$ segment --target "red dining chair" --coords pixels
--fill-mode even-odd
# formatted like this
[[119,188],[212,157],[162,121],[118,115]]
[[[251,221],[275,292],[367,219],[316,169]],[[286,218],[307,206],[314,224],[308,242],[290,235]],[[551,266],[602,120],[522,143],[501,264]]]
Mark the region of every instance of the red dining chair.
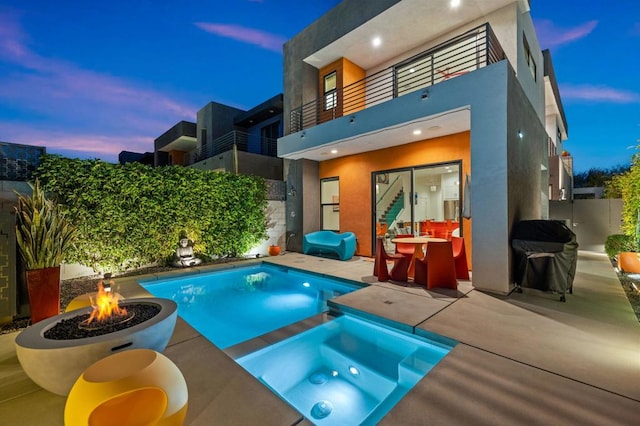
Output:
[[416,260],[414,282],[422,285],[429,289],[438,287],[445,288],[457,289],[456,271],[453,257],[452,244],[449,240],[444,242],[429,242],[427,248],[427,255],[423,258]]
[[420,236],[430,237],[434,237],[435,235],[434,230],[431,223],[431,220],[426,220],[421,222],[420,223]]
[[[409,259],[413,257],[415,250],[415,244],[409,243],[395,243],[395,254],[401,254]],[[411,234],[399,234],[394,238],[412,238],[415,237]]]
[[451,239],[454,262],[455,263],[456,277],[458,279],[462,279],[469,280],[469,273],[466,253],[464,241],[464,237],[458,237],[452,236]]
[[[380,282],[386,281],[390,278],[397,281],[408,281],[408,276],[409,258],[408,258],[401,254],[388,254],[384,248],[383,238],[377,238],[376,243],[376,252],[374,264],[374,270],[373,275],[377,277]],[[387,260],[392,260],[394,263],[390,274],[387,265]]]

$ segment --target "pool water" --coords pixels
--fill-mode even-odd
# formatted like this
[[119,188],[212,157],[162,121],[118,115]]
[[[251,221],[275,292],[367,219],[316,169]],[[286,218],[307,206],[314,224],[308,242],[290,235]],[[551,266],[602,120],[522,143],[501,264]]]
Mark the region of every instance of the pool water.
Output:
[[314,424],[349,425],[374,425],[420,380],[451,350],[455,342],[444,344],[380,325],[348,315],[344,315],[336,319],[270,346],[237,359],[236,361],[273,391],[292,405]]
[[174,300],[178,305],[178,314],[201,334],[218,347],[224,349],[285,326],[297,322],[328,310],[327,300],[332,298],[362,288],[357,285],[291,269],[264,264],[240,267],[161,280],[142,280],[138,283],[155,296]]

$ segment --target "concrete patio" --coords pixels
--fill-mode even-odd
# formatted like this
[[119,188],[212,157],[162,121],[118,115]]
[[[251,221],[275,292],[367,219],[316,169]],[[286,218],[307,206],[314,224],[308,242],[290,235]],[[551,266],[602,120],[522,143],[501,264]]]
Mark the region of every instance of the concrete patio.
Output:
[[[389,425],[454,424],[626,425],[637,424],[640,417],[640,324],[634,314],[608,258],[602,254],[580,251],[573,294],[567,295],[567,303],[559,302],[559,296],[528,289],[508,296],[498,296],[474,290],[470,281],[461,281],[458,291],[429,291],[411,284],[378,283],[372,275],[372,259],[358,258],[343,262],[291,253],[265,259],[269,262],[372,284],[368,287],[334,299],[333,304],[343,311],[364,311],[416,333],[436,333],[456,340],[460,343],[391,410],[381,423]],[[330,318],[324,314],[223,351],[219,350],[180,319],[170,343],[164,353],[181,369],[189,387],[189,407],[186,424],[273,425],[310,424],[301,414],[280,399],[234,362],[231,357],[279,340]],[[15,334],[0,335],[0,420],[5,425],[62,425],[65,398],[41,389],[25,376],[16,358],[13,344]],[[122,294],[126,297],[149,295],[136,283],[136,277],[115,280]],[[194,268],[190,273],[200,273],[212,268]]]

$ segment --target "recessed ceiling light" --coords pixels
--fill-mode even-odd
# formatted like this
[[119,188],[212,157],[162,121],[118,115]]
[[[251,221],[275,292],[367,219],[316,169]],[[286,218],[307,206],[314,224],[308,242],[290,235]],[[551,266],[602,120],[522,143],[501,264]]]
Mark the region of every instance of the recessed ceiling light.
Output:
[[377,36],[372,39],[372,43],[373,47],[379,47],[382,43],[381,37]]
[[338,150],[337,149],[333,149],[329,152],[331,152],[331,154],[337,154],[338,152]]
[[461,2],[461,0],[451,0],[450,5],[451,8],[456,8],[460,6]]
[[417,135],[416,136],[421,134],[423,132],[419,129],[415,129],[414,131],[413,129],[413,135]]

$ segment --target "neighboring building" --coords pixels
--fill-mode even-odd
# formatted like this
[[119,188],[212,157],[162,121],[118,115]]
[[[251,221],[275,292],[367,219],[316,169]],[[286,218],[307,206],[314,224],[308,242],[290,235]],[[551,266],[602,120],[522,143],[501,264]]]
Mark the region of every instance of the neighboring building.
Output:
[[15,231],[16,224],[15,215],[15,207],[17,203],[17,193],[31,195],[31,188],[28,183],[40,163],[40,159],[46,152],[46,148],[37,146],[0,142],[0,323],[11,321],[14,317],[28,315],[28,300],[26,286],[23,281],[18,278],[24,270],[18,258]]
[[573,159],[567,150],[563,150],[563,141],[567,139],[568,127],[556,80],[549,49],[542,51],[544,60],[544,71],[546,111],[545,126],[549,136],[548,143],[549,169],[549,200],[559,201],[572,199],[573,179]]
[[573,188],[573,200],[584,199],[600,199],[604,198],[604,193],[605,187],[584,187],[580,188]]
[[[374,255],[376,228],[410,229],[417,233],[428,220],[457,222],[472,265],[474,287],[506,295],[512,288],[510,232],[515,221],[548,217],[550,170],[549,155],[556,155],[568,130],[548,53],[541,52],[526,0],[463,0],[458,8],[450,8],[450,0],[380,0],[368,2],[364,9],[360,0],[344,0],[284,45],[284,108],[285,134],[278,142],[278,155],[284,159],[287,184],[287,236],[293,234],[289,247],[300,251],[303,234],[320,229],[355,232],[358,240],[357,254],[368,256]],[[473,186],[463,185],[468,175]]]
[[181,121],[155,140],[154,145],[154,166],[171,165],[180,165],[209,170],[217,170],[243,174],[252,174],[275,180],[282,180],[283,176],[282,160],[276,157],[277,138],[283,135],[282,105],[282,93],[247,111],[214,102],[205,105],[197,114],[197,123]]
[[252,249],[245,255],[267,255],[268,245],[275,244],[285,247],[286,243],[285,230],[285,185],[283,181],[283,160],[277,157],[277,138],[283,135],[283,95],[279,94],[247,111],[214,102],[210,102],[197,112],[197,123],[181,121],[168,130],[154,141],[153,166],[180,165],[205,170],[221,171],[239,174],[260,176],[266,179],[268,204],[266,215],[268,219],[267,239]]
[[151,152],[139,153],[127,151],[122,151],[119,153],[118,160],[119,164],[123,164],[132,162],[136,162],[152,166],[154,165],[154,153]]

